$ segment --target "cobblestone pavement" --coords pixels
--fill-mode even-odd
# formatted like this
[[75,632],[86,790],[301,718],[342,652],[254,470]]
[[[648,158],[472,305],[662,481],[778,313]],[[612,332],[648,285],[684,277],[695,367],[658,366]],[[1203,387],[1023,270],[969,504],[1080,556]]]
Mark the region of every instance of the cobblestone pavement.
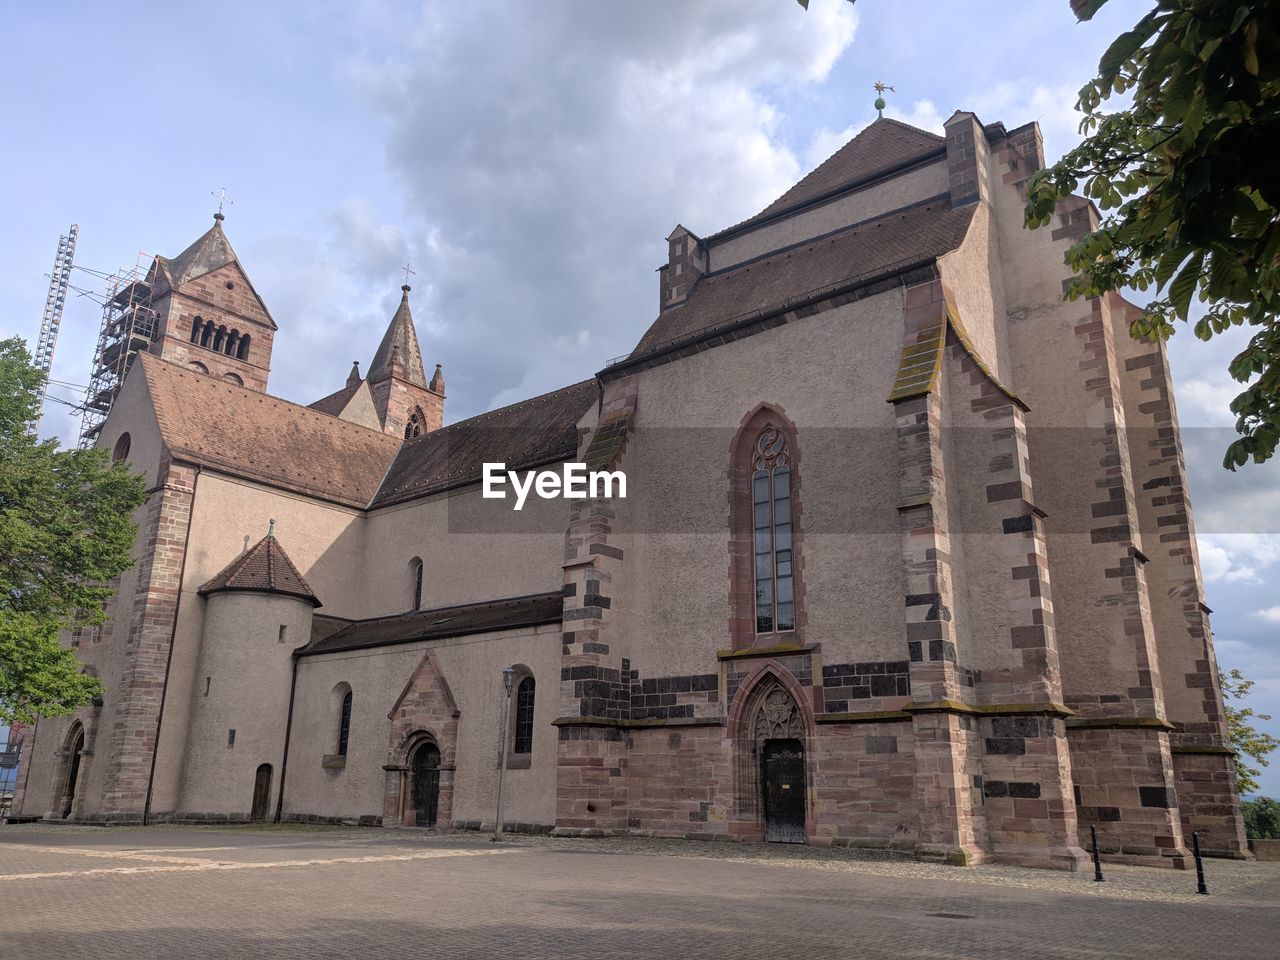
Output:
[[334,957],[585,958],[940,958],[1276,958],[1280,951],[1280,865],[1208,860],[1209,897],[1196,896],[1194,873],[1108,866],[1104,885],[1084,875],[999,867],[951,868],[816,848],[647,840],[562,840],[521,836],[494,845],[477,834],[283,827],[107,829],[32,825],[0,827],[0,957],[10,959],[191,957],[314,958]]

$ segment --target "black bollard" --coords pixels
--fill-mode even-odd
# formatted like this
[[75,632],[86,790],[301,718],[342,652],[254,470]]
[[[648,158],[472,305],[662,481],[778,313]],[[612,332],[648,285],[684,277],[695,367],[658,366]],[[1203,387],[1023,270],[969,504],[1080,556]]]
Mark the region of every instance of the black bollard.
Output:
[[1091,834],[1091,849],[1095,875],[1094,878],[1095,882],[1105,882],[1102,871],[1099,854],[1096,832],[1096,829],[1092,824],[1090,828]]
[[1198,837],[1198,832],[1193,831],[1192,835],[1193,847],[1193,853],[1195,862],[1197,878],[1197,894],[1208,895]]

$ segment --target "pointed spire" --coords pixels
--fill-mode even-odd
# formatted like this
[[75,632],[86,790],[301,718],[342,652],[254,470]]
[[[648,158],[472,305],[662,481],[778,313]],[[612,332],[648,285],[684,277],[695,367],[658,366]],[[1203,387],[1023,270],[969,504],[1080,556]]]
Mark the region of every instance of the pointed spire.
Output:
[[359,368],[359,361],[353,361],[353,365],[346,382],[348,387],[358,384],[361,380]]
[[[394,374],[416,385],[426,387],[426,382],[420,350],[409,303],[410,286],[406,283],[402,288],[402,299],[375,354],[367,378],[372,381],[384,379]],[[398,365],[398,370],[393,370],[393,364]]]
[[445,390],[445,379],[442,370],[442,364],[436,364],[434,373],[428,386],[431,391],[443,395]]

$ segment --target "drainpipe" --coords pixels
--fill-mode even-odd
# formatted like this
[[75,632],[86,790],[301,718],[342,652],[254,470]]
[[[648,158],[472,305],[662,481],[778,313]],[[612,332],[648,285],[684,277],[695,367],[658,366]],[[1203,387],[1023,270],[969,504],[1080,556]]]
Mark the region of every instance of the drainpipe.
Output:
[[279,788],[278,799],[274,817],[274,822],[280,822],[282,817],[283,800],[294,708],[297,672],[299,661],[299,653],[304,647],[299,647],[292,650],[292,671],[282,758],[280,768]]
[[202,470],[201,465],[196,465],[191,494],[191,501],[184,539],[184,548],[179,572],[177,596],[175,600],[175,607],[159,708],[156,725],[155,742],[152,754],[142,821],[144,826],[149,824],[157,759],[160,746],[160,737],[167,695],[173,652],[180,612],[183,581],[184,581],[186,561],[189,549],[191,527],[196,505],[196,493]]

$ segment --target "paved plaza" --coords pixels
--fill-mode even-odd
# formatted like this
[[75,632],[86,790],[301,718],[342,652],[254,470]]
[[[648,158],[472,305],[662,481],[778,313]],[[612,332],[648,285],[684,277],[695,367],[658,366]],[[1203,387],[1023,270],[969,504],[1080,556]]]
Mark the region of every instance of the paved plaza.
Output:
[[542,958],[920,958],[1275,958],[1280,944],[1280,864],[1207,861],[1211,896],[1196,896],[1194,873],[1109,866],[1104,885],[1085,875],[997,867],[953,868],[813,848],[649,840],[561,840],[520,836],[496,845],[476,834],[282,827],[108,829],[11,824],[0,828],[0,958],[248,957],[253,958],[497,957]]

